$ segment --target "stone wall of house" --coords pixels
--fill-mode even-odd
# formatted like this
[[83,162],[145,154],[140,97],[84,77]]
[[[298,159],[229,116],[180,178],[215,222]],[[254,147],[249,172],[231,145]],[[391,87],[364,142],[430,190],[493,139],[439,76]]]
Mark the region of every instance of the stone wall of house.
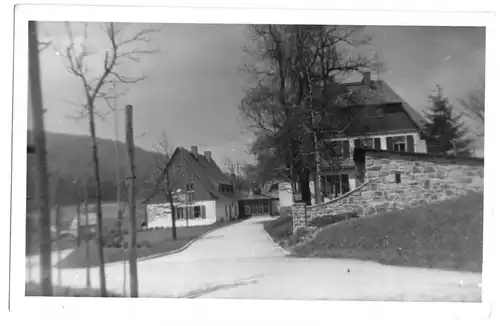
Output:
[[[352,191],[330,202],[308,206],[304,214],[309,220],[326,215],[331,215],[349,212],[357,212],[360,217],[375,215],[394,210],[406,208],[459,197],[470,192],[482,192],[484,180],[484,160],[476,158],[456,158],[420,153],[403,153],[375,150],[365,150],[364,162],[359,170],[364,172],[361,185]],[[294,222],[299,221],[300,217],[294,215]],[[302,211],[297,210],[297,214]]]

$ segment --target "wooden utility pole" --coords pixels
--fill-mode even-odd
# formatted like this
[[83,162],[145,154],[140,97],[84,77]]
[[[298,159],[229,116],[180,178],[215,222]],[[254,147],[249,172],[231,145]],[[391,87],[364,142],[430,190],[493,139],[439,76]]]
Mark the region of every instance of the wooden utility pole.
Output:
[[37,21],[29,21],[28,26],[29,31],[28,40],[29,87],[29,91],[33,121],[33,129],[37,163],[38,180],[37,187],[37,204],[40,214],[39,226],[40,246],[40,262],[41,266],[40,270],[41,296],[53,296],[51,249],[52,245],[51,236],[51,228],[49,194],[48,174],[47,169],[46,146],[43,115],[43,104],[40,80],[39,54],[37,32]]
[[128,152],[130,173],[129,180],[129,186],[128,190],[129,196],[129,258],[130,284],[130,293],[131,297],[138,297],[138,284],[137,265],[136,242],[136,223],[135,216],[136,212],[135,187],[135,173],[134,150],[133,125],[133,107],[130,105],[126,105],[126,139]]
[[86,285],[89,290],[91,288],[90,269],[90,261],[89,234],[88,201],[88,189],[87,178],[85,178],[84,180],[84,184],[85,198],[84,203],[85,225],[84,230],[85,242],[85,246],[86,268]]
[[54,197],[55,221],[56,236],[57,260],[58,260],[57,267],[57,284],[61,289],[62,285],[62,275],[60,266],[59,261],[60,263],[62,257],[61,254],[61,242],[60,244],[61,238],[61,209],[60,205],[61,193],[61,178],[57,175],[54,185],[54,194],[53,199]]
[[62,288],[62,277],[61,270],[59,262],[61,261],[61,254],[60,233],[61,229],[60,225],[61,213],[60,205],[58,201],[58,197],[56,194],[55,210],[55,214],[56,234],[56,242],[58,262],[57,267],[57,278],[58,286]]

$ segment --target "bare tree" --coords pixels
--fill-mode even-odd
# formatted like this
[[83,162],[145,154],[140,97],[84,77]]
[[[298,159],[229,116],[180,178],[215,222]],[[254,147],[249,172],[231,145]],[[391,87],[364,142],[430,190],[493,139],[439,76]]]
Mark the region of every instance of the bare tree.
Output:
[[257,62],[246,68],[255,78],[255,82],[250,87],[240,107],[243,118],[257,134],[257,140],[253,145],[253,154],[270,156],[282,161],[275,167],[281,175],[290,180],[293,190],[295,182],[299,182],[304,201],[310,202],[309,173],[315,171],[316,175],[315,179],[317,202],[322,202],[320,187],[322,173],[321,168],[323,145],[325,130],[331,135],[338,135],[344,133],[349,124],[342,109],[357,102],[361,104],[363,97],[359,93],[346,91],[339,83],[338,79],[347,74],[368,68],[377,60],[376,56],[369,57],[355,48],[369,44],[371,38],[364,34],[362,27],[337,26],[258,25],[250,27],[251,35],[256,48],[253,52],[246,50]]
[[178,198],[179,194],[178,188],[180,184],[180,178],[173,170],[169,170],[171,158],[173,154],[166,131],[162,131],[157,145],[153,146],[160,155],[154,164],[154,172],[152,176],[154,186],[151,192],[145,200],[145,204],[154,196],[159,192],[163,193],[170,206],[172,230],[172,238],[177,241],[176,224],[176,208],[174,202]]
[[484,137],[485,115],[485,77],[483,74],[479,79],[478,85],[468,92],[465,98],[458,99],[459,104],[465,109],[465,114],[475,121],[479,123],[479,127],[478,136]]
[[[107,296],[105,270],[104,265],[103,240],[102,210],[101,203],[101,180],[99,168],[99,159],[96,136],[95,116],[103,118],[102,113],[97,110],[98,102],[103,101],[107,104],[108,108],[112,108],[111,100],[125,93],[118,94],[113,90],[113,86],[118,84],[129,85],[138,83],[146,78],[145,76],[132,77],[124,75],[120,68],[131,63],[139,63],[141,56],[158,52],[153,49],[147,49],[146,45],[149,43],[149,36],[159,30],[150,28],[130,33],[127,28],[129,24],[106,23],[99,26],[108,45],[103,58],[99,56],[99,52],[92,48],[89,43],[88,24],[84,22],[82,33],[77,37],[72,25],[68,22],[65,26],[67,35],[69,39],[69,43],[62,53],[68,71],[80,80],[85,97],[83,105],[78,105],[80,108],[78,114],[75,118],[80,118],[88,117],[92,146],[92,157],[96,187],[96,208],[98,236],[99,270],[101,296]],[[92,65],[96,61],[101,64]]]
[[252,44],[243,50],[250,55],[252,62],[245,67],[245,71],[251,75],[254,80],[249,86],[240,106],[240,112],[248,128],[255,134],[256,138],[251,147],[250,152],[255,155],[263,173],[270,175],[274,179],[290,182],[295,194],[297,181],[301,186],[302,200],[310,202],[309,182],[307,180],[309,171],[302,155],[304,137],[302,123],[304,92],[303,82],[295,68],[299,58],[299,54],[293,42],[293,31],[290,26],[272,25],[254,25],[249,27]]
[[[302,71],[302,75],[306,77],[304,83],[307,91],[306,106],[310,119],[304,125],[312,137],[315,171],[315,194],[317,203],[322,202],[322,159],[325,155],[324,133],[326,129],[330,135],[330,139],[340,135],[344,137],[346,130],[358,119],[346,119],[346,108],[353,105],[363,104],[366,98],[371,93],[364,89],[352,91],[347,90],[339,81],[342,77],[374,67],[379,71],[384,67],[376,51],[371,56],[360,50],[360,47],[369,45],[371,40],[369,35],[364,33],[363,27],[341,26],[320,26],[295,26],[296,30],[297,43],[304,50],[298,65]],[[371,88],[371,85],[363,85],[367,88]],[[356,111],[351,109],[349,115]]]

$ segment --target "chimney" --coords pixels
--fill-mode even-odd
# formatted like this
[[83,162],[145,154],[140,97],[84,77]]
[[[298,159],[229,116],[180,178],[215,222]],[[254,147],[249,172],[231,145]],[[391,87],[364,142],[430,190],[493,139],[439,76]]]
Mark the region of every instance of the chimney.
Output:
[[191,151],[195,158],[198,159],[198,150],[197,146],[191,146]]
[[371,80],[371,72],[369,71],[365,71],[367,72],[363,72],[363,84],[368,87],[370,86]]
[[212,162],[211,156],[211,152],[209,151],[204,151],[204,155],[207,161],[210,163]]

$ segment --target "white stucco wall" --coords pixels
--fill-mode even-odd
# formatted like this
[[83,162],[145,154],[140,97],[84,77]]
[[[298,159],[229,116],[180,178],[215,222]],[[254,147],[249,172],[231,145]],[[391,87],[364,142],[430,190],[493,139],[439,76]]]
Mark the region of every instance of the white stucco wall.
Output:
[[[172,227],[171,219],[170,204],[168,203],[163,203],[161,204],[154,204],[148,205],[148,228],[161,227]],[[181,219],[176,219],[176,227],[180,227],[204,225],[209,225],[216,222],[216,202],[213,200],[209,201],[200,201],[194,202],[189,206],[205,206],[205,212],[206,218],[199,218],[186,220],[185,218]],[[181,203],[182,204],[176,204],[176,207],[186,207],[186,205]]]
[[426,142],[420,138],[420,134],[417,132],[413,132],[415,133],[398,133],[387,135],[375,136],[380,138],[381,140],[381,149],[386,150],[387,150],[387,147],[386,138],[389,137],[407,136],[409,135],[413,136],[414,140],[415,152],[423,153],[427,153],[427,149]]
[[[227,221],[231,216],[233,219],[238,217],[239,213],[238,203],[236,200],[232,201],[223,201],[219,200],[216,204],[216,212],[217,220],[222,220]],[[226,205],[227,207],[227,212],[226,209]]]
[[279,198],[279,207],[288,207],[293,205],[293,196],[290,183],[286,182],[282,182],[280,183],[279,184],[279,194],[278,192]]

